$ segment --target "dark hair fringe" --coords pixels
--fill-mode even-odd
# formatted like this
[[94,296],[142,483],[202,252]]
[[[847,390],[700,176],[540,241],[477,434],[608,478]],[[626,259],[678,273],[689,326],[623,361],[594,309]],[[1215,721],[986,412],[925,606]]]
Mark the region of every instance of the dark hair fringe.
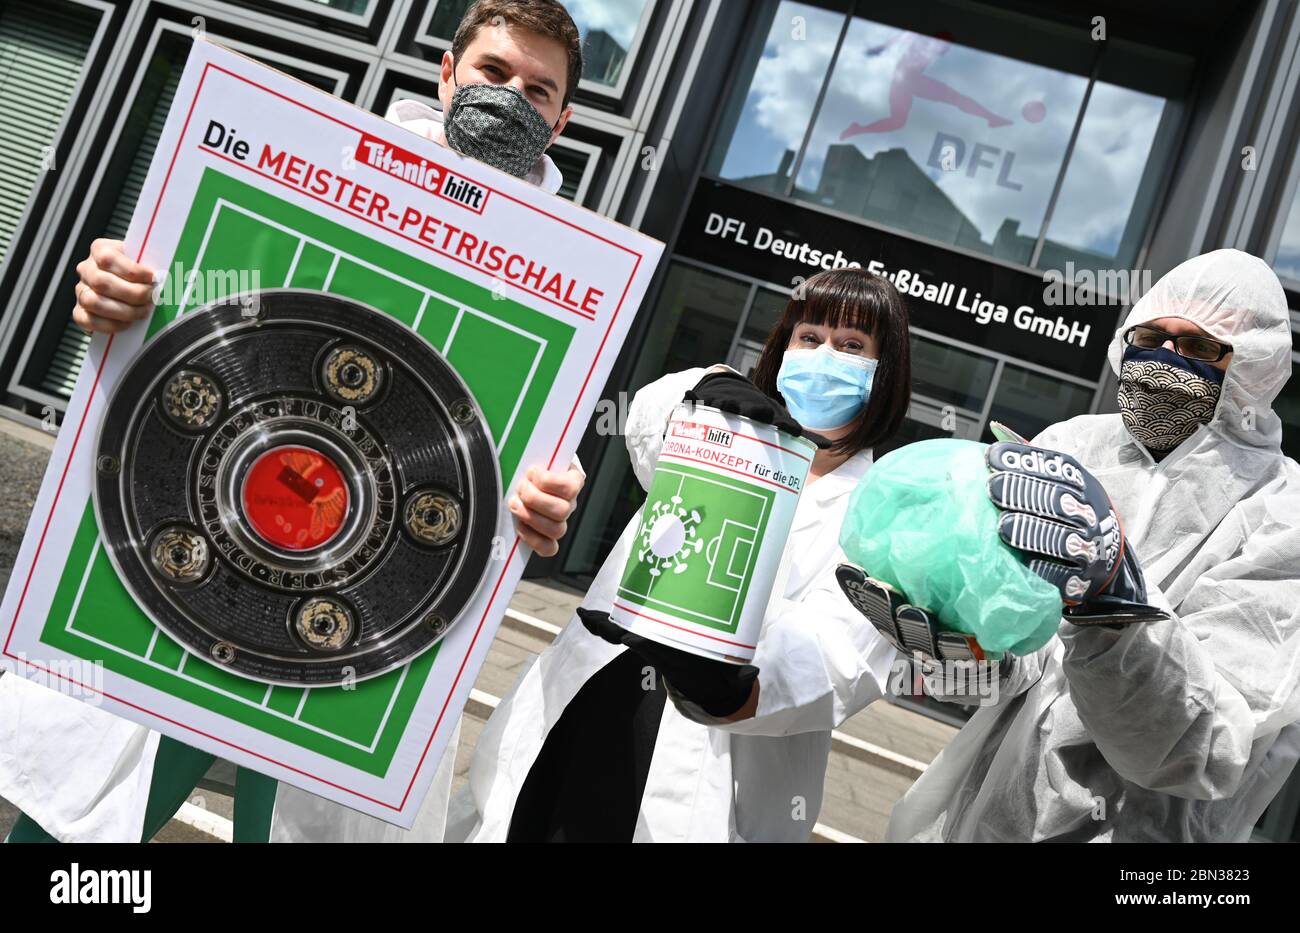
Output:
[[911,396],[910,339],[907,308],[901,296],[889,280],[861,269],[847,268],[818,272],[797,288],[778,322],[769,334],[752,377],[756,386],[772,397],[782,398],[777,388],[777,376],[794,328],[801,323],[856,328],[874,337],[879,359],[867,405],[852,430],[831,448],[834,453],[850,456],[881,443],[897,432],[906,416]]
[[505,22],[556,40],[565,47],[568,57],[568,72],[562,107],[567,107],[573,98],[582,75],[583,59],[580,34],[570,14],[557,0],[478,0],[465,13],[453,38],[452,53],[458,64],[464,51],[477,35],[482,27],[491,24],[499,15]]

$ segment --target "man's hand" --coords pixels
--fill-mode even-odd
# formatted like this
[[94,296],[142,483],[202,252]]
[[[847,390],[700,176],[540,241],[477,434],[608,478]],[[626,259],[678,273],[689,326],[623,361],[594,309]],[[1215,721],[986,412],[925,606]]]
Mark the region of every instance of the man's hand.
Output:
[[72,316],[75,323],[88,333],[97,332],[115,333],[149,316],[153,307],[153,272],[146,267],[132,260],[126,255],[121,241],[100,238],[92,243],[90,256],[76,266],[80,279],[75,288],[77,300]]
[[554,556],[558,550],[558,542],[567,533],[567,521],[576,507],[575,501],[585,482],[585,475],[574,466],[563,472],[552,472],[536,466],[529,468],[517,489],[516,494],[509,499],[508,506],[515,518],[516,529],[521,539],[538,554],[544,557]]
[[1058,588],[1069,619],[1076,624],[1119,625],[1154,621],[1167,616],[1148,604],[1144,578],[1132,548],[1127,547],[1121,521],[1101,483],[1071,455],[1010,441],[990,445],[986,455],[990,473],[988,489],[992,502],[1001,512],[997,531],[1004,542],[1024,555],[1030,570]]

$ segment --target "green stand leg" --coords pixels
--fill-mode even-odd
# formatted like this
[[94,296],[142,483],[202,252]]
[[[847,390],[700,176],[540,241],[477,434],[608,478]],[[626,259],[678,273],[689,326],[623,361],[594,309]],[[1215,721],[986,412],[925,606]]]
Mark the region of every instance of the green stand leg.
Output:
[[24,813],[21,813],[4,842],[9,843],[56,843],[59,841],[43,829],[33,820]]
[[272,817],[278,784],[277,780],[239,766],[236,775],[233,839],[237,843],[264,843],[269,841]]
[[148,841],[171,820],[215,761],[215,756],[186,745],[166,736],[161,736],[153,770],[141,841]]

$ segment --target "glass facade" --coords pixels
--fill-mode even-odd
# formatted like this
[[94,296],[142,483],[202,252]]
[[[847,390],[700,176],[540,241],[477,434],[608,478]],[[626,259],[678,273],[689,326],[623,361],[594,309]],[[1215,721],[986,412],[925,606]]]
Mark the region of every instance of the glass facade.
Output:
[[[1142,263],[1168,178],[1183,169],[1174,160],[1181,132],[1195,138],[1211,115],[1190,94],[1193,59],[1116,40],[1098,43],[1024,4],[972,3],[967,0],[737,0],[703,16],[704,4],[669,0],[563,0],[582,34],[586,63],[575,119],[551,154],[566,176],[561,195],[639,226],[636,148],[650,142],[675,99],[680,63],[698,52],[727,62],[727,81],[681,86],[709,105],[707,130],[677,128],[677,139],[704,132],[699,154],[676,149],[672,168],[693,182],[701,174],[807,209],[1019,271],[1129,269]],[[68,321],[71,257],[95,236],[123,236],[188,49],[192,15],[204,15],[214,36],[239,38],[247,54],[274,49],[270,64],[379,113],[400,96],[433,101],[436,63],[471,0],[171,0],[166,4],[57,0],[0,0],[0,261],[41,283],[0,295],[8,331],[0,330],[7,404],[38,417],[47,403],[58,410],[75,381],[87,341]],[[721,361],[749,374],[788,299],[787,285],[755,269],[744,275],[692,254],[668,257],[604,398],[621,424],[634,392],[665,373]],[[1033,358],[972,346],[940,327],[912,330],[913,404],[900,431],[874,453],[937,436],[990,440],[988,422],[1000,419],[1025,434],[1106,404],[1100,379],[1061,376]],[[597,408],[587,486],[559,559],[544,569],[581,583],[590,578],[643,498],[618,434]],[[1300,183],[1284,206],[1265,196],[1269,222],[1249,219],[1251,237],[1272,222],[1273,263],[1300,318]],[[70,114],[92,145],[52,177],[68,188],[67,206],[46,212],[37,195],[54,185],[39,161],[45,147],[58,146]],[[1269,837],[1300,839],[1300,780],[1259,823]],[[1291,379],[1276,402],[1288,454],[1300,458],[1300,379]],[[718,48],[707,23],[736,25],[734,44]],[[53,231],[48,243],[29,244],[30,214]],[[1204,191],[1208,203],[1230,206],[1232,195],[1216,182]],[[1262,69],[1259,87],[1238,89],[1235,106],[1273,80]],[[104,37],[99,20],[128,10]],[[666,240],[674,221],[645,231]],[[276,17],[292,29],[261,28]]]
[[1087,85],[1087,79],[962,46],[957,43],[853,17],[794,180],[794,197],[942,242],[1028,265]]
[[340,12],[359,15],[364,14],[372,0],[310,0],[310,2],[321,5]]
[[770,25],[762,41],[751,44],[738,88],[745,88],[744,94],[734,92],[722,124],[732,128],[720,135],[720,144],[714,151],[709,173],[775,194],[786,194],[795,155],[816,107],[817,93],[833,62],[844,18],[843,14],[807,4],[783,0],[771,12]]
[[[109,163],[108,179],[91,208],[84,237],[87,242],[98,236],[122,240],[125,236],[189,52],[188,35],[171,32],[162,35],[153,55],[144,67],[139,89],[126,116],[121,139]],[[40,388],[53,397],[65,400],[70,398],[90,344],[90,337],[66,317],[61,317],[57,312],[66,302],[64,294],[56,294],[47,310],[46,321],[57,321],[61,332],[52,356],[40,369]],[[328,92],[339,91],[334,79],[314,72],[305,67],[273,60],[266,63]]]
[[[1285,453],[1294,459],[1300,460],[1300,378],[1295,377],[1294,373],[1274,403],[1274,408],[1282,421],[1283,433],[1282,446]],[[1293,354],[1293,369],[1300,369],[1300,365],[1295,362],[1296,358]]]
[[[1086,413],[1094,393],[1092,389],[1069,383],[1008,363],[1003,370],[993,397],[988,420],[1004,423],[1023,436],[1031,439],[1045,428],[1079,414]],[[986,424],[982,440],[992,442],[994,438]]]
[[[61,411],[75,386],[90,340],[66,315],[72,266],[95,237],[124,238],[191,43],[189,18],[170,20],[163,14],[145,25],[157,31],[156,41],[136,40],[141,56],[130,62],[122,79],[138,81],[110,135],[100,141],[94,163],[104,170],[62,242],[79,244],[66,263],[47,255],[50,271],[44,282],[63,275],[67,286],[44,289],[24,299],[24,308],[41,308],[31,329],[13,328],[9,337],[20,374],[10,388],[40,411],[46,406]],[[0,262],[25,211],[34,186],[46,175],[41,161],[52,148],[94,40],[97,17],[69,0],[58,0],[44,7],[33,0],[18,0],[0,8],[0,130]],[[316,87],[382,112],[398,97],[415,97],[437,106],[435,73],[430,65],[413,74],[393,66],[383,71],[373,98],[355,100],[366,63],[332,57],[323,33],[319,49],[266,37],[266,41],[244,42],[245,33],[234,23],[209,16],[206,24],[213,38]],[[613,157],[624,141],[619,134],[589,125],[580,111],[549,153],[565,178],[559,195],[595,208],[597,198],[613,184]],[[629,29],[639,38],[650,0],[634,0],[601,13],[589,5],[582,28],[589,37],[605,27],[627,39]],[[337,12],[361,15],[390,8],[364,0],[284,0],[283,9],[323,6]],[[458,19],[469,0],[443,0],[399,11],[415,25],[429,11]]]
[[[972,24],[957,35],[919,30],[903,4],[859,4],[856,11],[783,1],[767,3],[766,39],[750,48],[708,171],[721,179],[813,204],[928,240],[1033,268],[1126,269],[1136,260],[1179,119],[1168,98],[1181,94],[1190,73],[1190,61],[1114,45],[1101,46],[1078,34],[1060,35],[1048,24],[1018,21],[1013,40],[991,20]],[[962,20],[953,5],[954,30]]]
[[[418,98],[436,106],[436,64],[469,0],[179,0],[166,4],[90,0],[0,1],[0,163],[0,306],[0,403],[31,416],[58,419],[78,375],[89,342],[67,315],[75,265],[95,237],[124,235],[199,15],[212,38],[356,104],[381,114],[397,98]],[[567,4],[583,36],[587,68],[574,99],[574,116],[550,154],[565,178],[559,194],[598,212],[612,214],[645,174],[630,156],[639,132],[634,112],[645,104],[638,90],[686,39],[677,24],[691,9],[690,0],[573,0]]]
[[96,17],[63,2],[40,3],[29,0],[15,0],[0,6],[0,167],[0,262],[3,262],[30,195],[44,173],[58,169],[52,152],[56,135],[78,83],[97,26]]
[[981,410],[996,371],[996,361],[991,358],[944,343],[913,335],[911,360],[914,393],[978,414]]
[[[939,4],[952,14],[952,32],[937,33],[904,3],[768,0],[756,7],[739,55],[741,66],[727,97],[702,174],[787,201],[857,218],[879,228],[1028,269],[1117,269],[1137,263],[1180,122],[1191,66],[1186,58],[1111,42],[1103,46],[1047,23],[1021,17],[975,18],[957,4]],[[1102,382],[1101,366],[1086,379],[1055,372],[1038,361],[964,343],[951,335],[913,327],[913,403],[900,432],[876,450],[877,456],[914,440],[950,436],[992,440],[987,424],[996,419],[1031,437],[1050,425],[1093,410]],[[782,282],[753,280],[694,253],[671,264],[636,359],[628,394],[664,373],[721,361],[749,373],[788,298]],[[563,569],[581,580],[592,573],[642,498],[618,439],[610,438]]]
[[[1293,367],[1300,370],[1300,179],[1293,178],[1294,193],[1290,199],[1277,213],[1276,224],[1281,228],[1275,254],[1272,259],[1273,268],[1283,283],[1292,313],[1293,323]],[[1273,405],[1282,421],[1283,433],[1283,450],[1292,457],[1300,461],[1300,378],[1293,374]],[[1293,157],[1292,174],[1300,177],[1300,142]]]
[[1077,270],[1128,269],[1135,263],[1165,165],[1167,155],[1170,151],[1175,123],[1169,102],[1158,96],[1100,81],[1094,84],[1048,228],[1037,266],[1062,270],[1069,261]]
[[1282,230],[1281,237],[1273,265],[1277,274],[1285,280],[1292,289],[1300,289],[1300,185],[1297,185],[1296,192],[1290,203],[1288,210],[1282,215]]

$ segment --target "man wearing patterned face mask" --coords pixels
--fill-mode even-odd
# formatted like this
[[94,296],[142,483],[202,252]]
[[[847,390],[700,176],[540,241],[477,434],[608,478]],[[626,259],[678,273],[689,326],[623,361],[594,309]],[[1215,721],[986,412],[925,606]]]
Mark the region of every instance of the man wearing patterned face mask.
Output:
[[456,32],[451,50],[443,54],[439,77],[440,112],[414,100],[395,101],[387,115],[442,145],[554,193],[560,188],[561,174],[544,151],[560,136],[572,114],[570,103],[583,71],[580,36],[569,15],[556,0],[480,0],[466,14]]
[[[1272,405],[1292,372],[1292,337],[1285,293],[1266,262],[1236,250],[1220,250],[1190,259],[1169,272],[1134,306],[1111,346],[1110,359],[1120,381],[1120,414],[1084,415],[1046,429],[1032,443],[1070,458],[1079,485],[1094,486],[1122,529],[1120,553],[1133,555],[1127,590],[1164,611],[1162,615],[1114,613],[1111,624],[1089,624],[1088,613],[1070,609],[1051,641],[1038,651],[1013,659],[994,704],[981,707],[895,807],[888,830],[890,841],[1244,841],[1300,757],[1300,466],[1281,452],[1281,422]],[[1050,503],[1038,495],[1018,506],[1025,514]],[[1111,580],[1122,567],[1109,557]]]
[[1186,317],[1170,316],[1131,326],[1122,333],[1125,345],[1120,369],[1118,401],[1124,424],[1130,434],[1150,452],[1157,463],[1191,437],[1199,427],[1210,423],[1219,400],[1225,374],[1232,356],[1232,345],[1218,340]]
[[558,127],[558,122],[551,126],[520,91],[508,85],[468,84],[457,86],[443,127],[449,145],[459,153],[486,163],[519,178],[524,177],[542,157]]

